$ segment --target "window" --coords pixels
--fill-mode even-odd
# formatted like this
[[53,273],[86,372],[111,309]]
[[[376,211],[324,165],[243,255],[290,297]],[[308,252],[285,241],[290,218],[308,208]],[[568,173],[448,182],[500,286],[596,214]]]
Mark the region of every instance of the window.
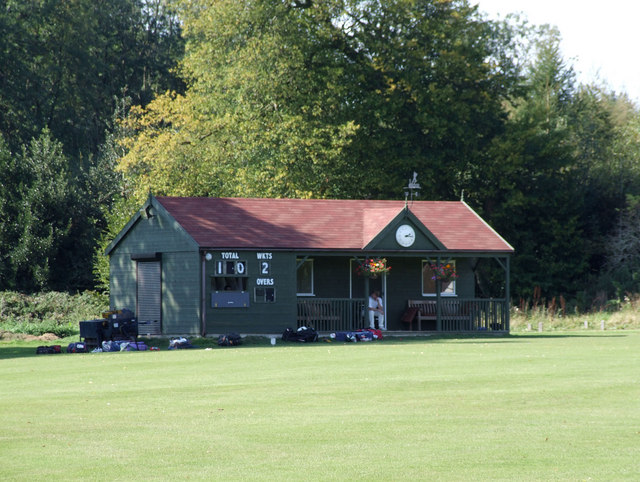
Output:
[[[433,279],[434,273],[430,266],[431,266],[431,262],[424,260],[422,262],[422,296],[436,296],[436,281]],[[456,294],[456,280],[449,282],[443,282],[441,286],[442,290],[440,295],[445,295],[452,296]],[[450,261],[449,263],[455,267],[455,261]]]
[[222,292],[221,291],[241,292],[247,290],[247,261],[235,260],[230,261],[224,260],[217,260],[215,266],[215,275],[212,279],[211,287],[212,291]]
[[297,284],[297,295],[314,295],[313,276],[313,259],[307,259],[303,261],[300,259],[295,260],[299,266],[297,270],[297,274],[296,278]]
[[247,291],[247,278],[245,277],[218,276],[212,278],[212,291]]
[[275,288],[271,287],[270,288],[256,287],[254,290],[254,301],[257,303],[274,303],[276,298],[275,297]]

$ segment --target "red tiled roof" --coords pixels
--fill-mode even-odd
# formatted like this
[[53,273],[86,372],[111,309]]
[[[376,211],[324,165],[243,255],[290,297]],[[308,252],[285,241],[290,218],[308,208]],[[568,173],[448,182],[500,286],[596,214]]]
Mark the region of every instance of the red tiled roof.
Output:
[[[281,199],[157,197],[158,201],[193,238],[202,248],[233,248],[327,250],[361,250],[393,220],[405,207],[404,201],[361,200]],[[414,201],[408,208],[449,251],[479,251],[510,252],[514,249],[491,228],[464,202],[432,201]]]

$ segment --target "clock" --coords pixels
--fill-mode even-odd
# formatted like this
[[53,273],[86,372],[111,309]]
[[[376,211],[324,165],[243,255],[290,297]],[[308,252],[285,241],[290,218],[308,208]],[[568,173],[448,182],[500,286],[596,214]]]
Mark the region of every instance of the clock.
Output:
[[407,224],[403,224],[398,227],[396,231],[396,240],[399,245],[403,247],[409,247],[413,245],[415,241],[415,231],[413,227]]

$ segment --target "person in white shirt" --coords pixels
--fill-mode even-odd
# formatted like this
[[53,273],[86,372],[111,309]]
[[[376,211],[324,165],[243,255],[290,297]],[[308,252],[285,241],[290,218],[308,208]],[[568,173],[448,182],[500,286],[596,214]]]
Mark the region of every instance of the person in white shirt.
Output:
[[375,317],[378,316],[378,325],[379,329],[384,329],[385,326],[384,321],[384,310],[381,298],[379,292],[374,291],[370,294],[369,301],[369,320],[371,329],[376,329],[375,322]]

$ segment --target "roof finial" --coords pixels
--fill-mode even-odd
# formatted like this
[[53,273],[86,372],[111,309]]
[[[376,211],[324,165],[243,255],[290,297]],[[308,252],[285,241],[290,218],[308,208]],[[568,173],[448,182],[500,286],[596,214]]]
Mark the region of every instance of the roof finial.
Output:
[[461,196],[460,201],[463,202],[464,202],[464,189],[462,189],[461,194]]
[[404,188],[405,192],[404,191],[405,197],[405,209],[408,209],[408,201],[410,197],[411,201],[412,203],[414,198],[419,196],[418,192],[421,188],[420,184],[417,181],[417,172],[414,171],[412,179],[409,180],[408,185]]

